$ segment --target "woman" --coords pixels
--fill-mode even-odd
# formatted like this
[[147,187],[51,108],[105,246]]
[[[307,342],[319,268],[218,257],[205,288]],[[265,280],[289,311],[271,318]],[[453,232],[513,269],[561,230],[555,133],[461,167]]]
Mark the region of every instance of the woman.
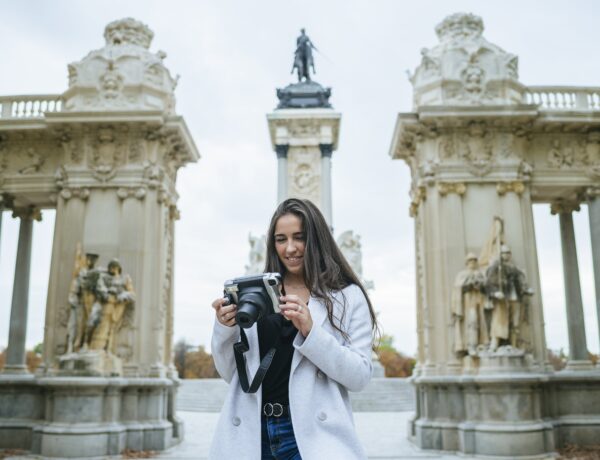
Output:
[[240,339],[235,320],[236,305],[225,305],[224,299],[216,299],[212,305],[216,312],[212,343],[212,351],[218,372],[230,385],[210,451],[210,459],[297,459],[310,460],[333,459],[366,459],[365,454],[355,432],[348,392],[362,390],[370,380],[372,371],[371,356],[373,334],[377,332],[376,318],[366,292],[336,245],[327,223],[317,207],[308,200],[288,199],[279,205],[271,220],[267,240],[266,272],[280,272],[283,277],[283,294],[280,306],[281,312],[261,318],[255,326],[246,330],[250,349],[246,354],[250,375],[254,375],[262,358],[272,346],[276,348],[275,357],[259,391],[251,395],[241,390],[234,360],[233,344]]

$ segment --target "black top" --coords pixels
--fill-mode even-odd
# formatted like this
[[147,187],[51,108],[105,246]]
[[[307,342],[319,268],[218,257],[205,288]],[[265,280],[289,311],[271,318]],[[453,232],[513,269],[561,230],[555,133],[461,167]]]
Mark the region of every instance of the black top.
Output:
[[261,360],[273,346],[276,350],[275,355],[262,383],[262,396],[263,404],[268,402],[289,405],[288,389],[292,358],[294,352],[293,341],[298,331],[291,321],[284,318],[282,314],[278,313],[274,313],[266,316],[257,321],[257,326],[260,355]]

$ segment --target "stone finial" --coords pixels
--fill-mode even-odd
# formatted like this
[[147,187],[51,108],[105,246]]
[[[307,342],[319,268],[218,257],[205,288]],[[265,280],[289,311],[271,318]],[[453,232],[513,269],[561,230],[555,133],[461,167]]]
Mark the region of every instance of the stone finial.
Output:
[[446,17],[435,29],[440,43],[431,49],[425,48],[421,50],[422,58],[421,63],[410,77],[414,90],[414,102],[417,107],[425,105],[496,105],[519,104],[523,99],[524,87],[518,81],[518,58],[486,40],[482,35],[484,28],[482,19],[472,14],[458,13]]
[[466,40],[481,36],[484,29],[482,18],[473,14],[459,13],[455,13],[445,18],[441,23],[436,26],[435,31],[440,41],[461,40]]
[[107,45],[111,45],[116,46],[126,44],[137,45],[149,50],[149,48],[154,35],[150,28],[141,22],[131,18],[119,19],[108,24],[105,29],[104,36]]
[[166,53],[159,51],[155,53],[148,51],[154,34],[145,24],[131,18],[127,18],[111,22],[106,27],[104,35],[107,43],[104,47],[90,52],[81,60],[68,65],[69,89],[63,94],[65,111],[73,112],[82,111],[140,111],[150,110],[173,114],[175,110],[174,90],[178,79],[173,78],[164,64]]

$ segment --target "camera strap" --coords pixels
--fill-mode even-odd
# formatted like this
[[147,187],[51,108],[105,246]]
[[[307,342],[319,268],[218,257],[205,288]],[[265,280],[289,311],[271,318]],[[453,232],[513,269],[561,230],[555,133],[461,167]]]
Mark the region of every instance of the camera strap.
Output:
[[241,388],[246,393],[255,393],[259,388],[272,362],[276,349],[272,347],[263,358],[260,363],[260,365],[252,381],[251,386],[249,383],[246,367],[246,360],[244,355],[249,349],[249,345],[248,340],[243,328],[240,327],[241,340],[233,345],[236,364]]

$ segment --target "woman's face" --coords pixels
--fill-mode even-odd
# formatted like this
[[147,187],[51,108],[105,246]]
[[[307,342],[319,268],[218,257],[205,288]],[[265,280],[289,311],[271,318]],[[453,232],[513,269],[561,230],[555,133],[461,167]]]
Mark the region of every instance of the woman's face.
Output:
[[302,222],[300,218],[293,214],[285,214],[277,220],[275,227],[274,242],[275,240],[275,249],[280,260],[290,274],[297,275],[303,275],[303,261],[305,246],[305,235],[302,229]]

